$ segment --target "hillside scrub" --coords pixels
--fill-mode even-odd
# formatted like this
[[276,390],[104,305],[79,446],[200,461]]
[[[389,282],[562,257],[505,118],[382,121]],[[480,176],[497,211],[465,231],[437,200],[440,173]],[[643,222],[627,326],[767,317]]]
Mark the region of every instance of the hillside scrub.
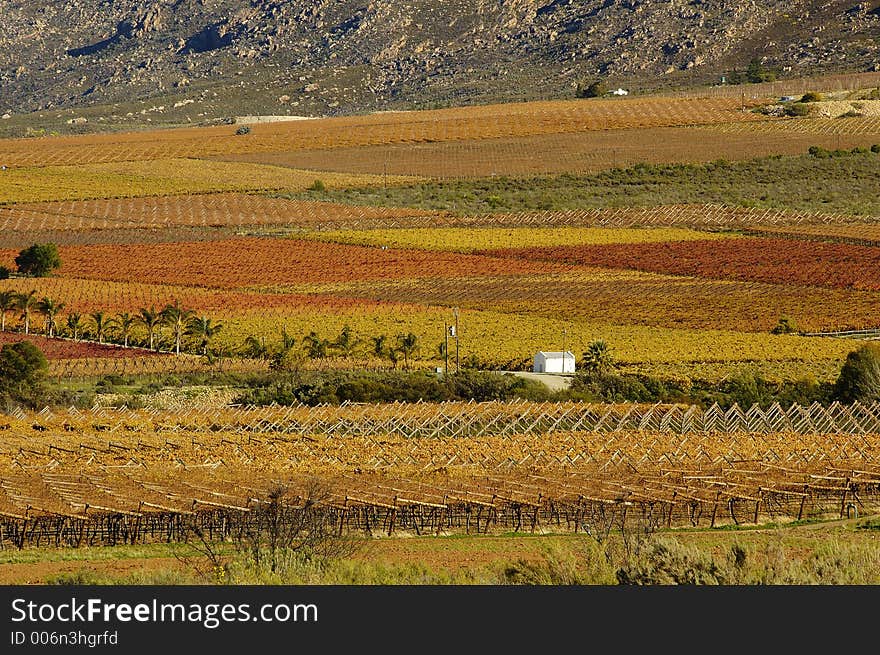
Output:
[[590,175],[566,174],[525,178],[500,177],[419,184],[385,189],[361,188],[328,191],[325,195],[327,201],[374,206],[398,206],[432,210],[452,210],[469,214],[526,211],[548,211],[596,208],[712,203],[748,207],[773,208],[807,212],[835,212],[859,215],[877,215],[880,211],[880,178],[876,175],[879,147],[863,151],[834,151],[834,157],[820,157],[808,154],[793,157],[773,156],[742,162],[717,161],[703,164],[637,165],[627,168],[617,168]]

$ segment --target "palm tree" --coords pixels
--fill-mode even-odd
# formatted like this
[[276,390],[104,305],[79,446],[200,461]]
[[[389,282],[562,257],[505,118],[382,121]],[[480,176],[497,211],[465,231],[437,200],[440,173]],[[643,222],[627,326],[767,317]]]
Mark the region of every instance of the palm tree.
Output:
[[387,356],[388,352],[387,341],[387,336],[383,334],[377,337],[372,337],[371,340],[373,345],[372,352],[374,356],[381,360],[382,359]]
[[308,357],[312,359],[319,359],[327,356],[327,349],[330,344],[327,339],[322,339],[313,331],[303,338],[303,344],[305,347]]
[[24,321],[24,330],[25,334],[29,334],[30,320],[30,314],[37,302],[35,289],[25,293],[21,293],[17,294],[17,308],[22,310],[22,317]]
[[250,334],[245,340],[242,346],[239,350],[239,354],[246,358],[257,359],[262,359],[266,357],[268,353],[266,346],[260,339]]
[[587,349],[583,354],[583,366],[585,370],[594,373],[601,373],[606,371],[612,367],[614,363],[614,358],[610,348],[606,342],[602,340],[596,340],[587,345]]
[[114,320],[116,326],[118,326],[120,330],[120,335],[122,338],[124,347],[128,347],[132,328],[138,321],[138,317],[130,315],[128,312],[119,313]]
[[72,312],[67,315],[66,324],[67,328],[71,331],[74,340],[78,342],[79,332],[84,328],[82,317],[79,313]]
[[409,366],[408,362],[410,357],[419,349],[418,338],[414,333],[411,332],[407,334],[399,334],[397,337],[397,348],[404,357],[405,365],[405,369],[409,371]]
[[189,321],[194,316],[194,311],[180,307],[176,299],[174,305],[167,305],[161,312],[162,322],[166,325],[171,328],[174,338],[176,355],[180,354],[181,341]]
[[338,348],[342,355],[347,358],[351,356],[356,348],[361,342],[360,338],[356,337],[351,327],[346,324],[337,338],[333,345]]
[[286,328],[282,328],[281,337],[281,350],[286,351],[292,349],[296,343],[296,338],[286,332]]
[[141,308],[136,318],[137,321],[144,325],[148,333],[149,339],[149,349],[153,351],[155,341],[156,331],[163,321],[162,314],[153,307],[149,308]]
[[210,341],[214,337],[222,330],[223,323],[212,323],[212,319],[202,316],[200,317],[191,317],[187,323],[186,334],[195,337],[199,339],[202,354],[207,355]]
[[49,338],[54,337],[56,326],[56,315],[65,307],[65,303],[56,301],[45,296],[37,305],[37,310],[46,317],[46,333]]
[[103,343],[105,333],[108,327],[113,324],[112,319],[108,319],[103,311],[96,311],[89,315],[95,326],[95,337],[98,343]]
[[18,306],[18,294],[14,291],[0,291],[0,331],[5,331],[6,327],[6,316],[7,312],[16,309]]

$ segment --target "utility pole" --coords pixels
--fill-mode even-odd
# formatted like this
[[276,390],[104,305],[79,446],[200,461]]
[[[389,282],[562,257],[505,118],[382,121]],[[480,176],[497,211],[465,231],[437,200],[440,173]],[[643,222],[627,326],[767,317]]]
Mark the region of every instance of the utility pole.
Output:
[[450,331],[448,326],[444,321],[444,339],[445,337],[444,352],[445,361],[444,368],[444,376],[448,376],[449,360],[449,333]]
[[454,317],[455,321],[454,326],[454,334],[456,346],[456,374],[460,373],[460,364],[459,341],[459,331],[458,326],[459,308],[455,306],[454,310]]

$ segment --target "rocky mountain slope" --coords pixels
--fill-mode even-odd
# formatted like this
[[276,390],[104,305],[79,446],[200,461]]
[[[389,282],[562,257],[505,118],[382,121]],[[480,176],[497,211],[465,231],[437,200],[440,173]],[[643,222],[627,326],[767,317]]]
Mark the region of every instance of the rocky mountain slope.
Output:
[[755,55],[790,75],[880,69],[880,2],[793,0],[469,0],[109,0],[0,0],[0,112],[16,113],[180,95],[203,100],[207,97],[248,100],[262,113],[338,113],[395,107],[413,103],[424,105],[512,98],[569,95],[576,81],[603,76],[613,83],[661,87],[669,83],[713,81],[736,66],[742,70]]

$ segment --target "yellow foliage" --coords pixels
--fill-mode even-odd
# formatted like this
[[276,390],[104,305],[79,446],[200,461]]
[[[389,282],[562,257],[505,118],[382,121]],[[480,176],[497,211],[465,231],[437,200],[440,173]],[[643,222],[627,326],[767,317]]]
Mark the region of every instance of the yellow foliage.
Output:
[[638,228],[564,227],[546,228],[525,227],[521,228],[412,228],[381,230],[344,230],[316,232],[302,235],[306,238],[356,245],[386,246],[396,248],[411,248],[468,252],[487,249],[647,243],[717,239],[734,237],[733,233],[707,232],[682,228]]
[[[843,360],[854,345],[843,340],[828,338],[813,338],[716,330],[690,330],[631,325],[614,325],[522,314],[508,314],[490,311],[461,310],[459,320],[459,342],[462,358],[475,355],[480,361],[501,364],[533,357],[536,351],[561,349],[564,329],[567,348],[580,355],[591,341],[602,339],[610,345],[617,360],[623,364],[696,362],[809,361]],[[444,339],[444,323],[451,324],[454,312],[447,308],[403,305],[329,313],[300,311],[286,315],[253,313],[228,317],[218,341],[230,347],[238,346],[249,335],[266,338],[267,343],[278,340],[282,325],[291,335],[302,335],[314,331],[323,338],[334,340],[345,325],[349,325],[358,336],[367,341],[372,337],[386,334],[392,340],[399,333],[412,332],[418,336],[421,347],[420,359],[438,359],[437,347]]]
[[[363,174],[348,174],[320,171],[302,170],[251,163],[225,162],[181,158],[146,161],[130,161],[67,166],[9,169],[0,176],[0,204],[94,198],[153,196],[230,191],[259,191],[268,190],[298,192],[306,190],[319,178],[328,190],[349,187],[378,186],[387,182],[382,176]],[[417,177],[388,176],[387,184],[402,184],[418,181]]]

